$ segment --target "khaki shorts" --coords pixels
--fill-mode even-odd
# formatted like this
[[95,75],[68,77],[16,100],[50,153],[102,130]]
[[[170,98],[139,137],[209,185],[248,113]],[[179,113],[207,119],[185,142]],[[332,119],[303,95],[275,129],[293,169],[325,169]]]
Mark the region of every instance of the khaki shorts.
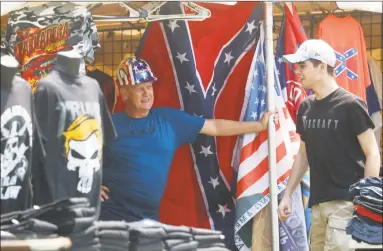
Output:
[[313,206],[312,209],[312,219],[310,233],[310,251],[346,251],[353,250],[349,248],[350,239],[352,239],[351,235],[347,235],[345,230],[348,223],[352,218],[355,209],[352,202],[339,200],[321,203]]

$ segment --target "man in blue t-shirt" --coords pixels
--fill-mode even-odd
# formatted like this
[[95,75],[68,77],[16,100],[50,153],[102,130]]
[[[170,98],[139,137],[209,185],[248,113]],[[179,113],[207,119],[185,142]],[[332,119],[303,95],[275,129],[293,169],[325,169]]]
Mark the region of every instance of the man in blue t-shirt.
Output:
[[100,220],[124,220],[128,222],[147,218],[158,220],[158,213],[161,199],[164,193],[172,160],[176,149],[181,145],[194,142],[199,133],[211,136],[227,136],[262,131],[267,129],[267,124],[270,113],[266,111],[260,121],[244,122],[201,118],[176,109],[163,107],[152,108],[154,96],[152,83],[157,80],[151,71],[149,66],[143,59],[130,58],[120,64],[117,75],[120,93],[125,104],[124,111],[114,114],[112,118],[118,137],[106,147],[104,155],[103,184],[101,191],[101,197],[102,203]]

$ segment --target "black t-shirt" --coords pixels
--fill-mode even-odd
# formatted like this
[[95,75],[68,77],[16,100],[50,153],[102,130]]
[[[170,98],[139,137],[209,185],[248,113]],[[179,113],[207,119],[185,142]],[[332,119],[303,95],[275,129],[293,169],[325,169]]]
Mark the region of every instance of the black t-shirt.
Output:
[[37,117],[41,130],[47,157],[43,161],[42,168],[33,169],[33,182],[35,195],[35,204],[40,205],[68,197],[85,197],[89,199],[91,206],[99,208],[102,164],[102,153],[103,145],[112,141],[117,136],[101,91],[97,81],[85,75],[74,77],[54,69],[47,77],[41,80],[34,97]]
[[32,194],[31,181],[32,151],[37,154],[43,154],[41,143],[37,129],[34,122],[33,103],[32,92],[29,84],[22,78],[15,76],[11,88],[1,88],[1,159],[1,214],[20,210],[24,210],[31,207],[31,198]]
[[339,88],[321,100],[316,100],[314,96],[310,96],[303,101],[300,106],[297,117],[297,131],[306,145],[307,156],[310,168],[310,205],[314,205],[323,202],[335,200],[351,200],[348,195],[349,186],[363,177],[366,158],[356,137],[370,128],[374,128],[373,122],[368,114],[366,104],[358,97],[348,92],[342,88]]

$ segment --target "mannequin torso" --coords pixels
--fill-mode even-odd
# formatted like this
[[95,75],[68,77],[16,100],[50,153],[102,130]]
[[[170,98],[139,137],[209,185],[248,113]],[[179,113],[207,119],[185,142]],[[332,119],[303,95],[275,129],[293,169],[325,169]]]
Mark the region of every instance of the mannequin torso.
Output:
[[31,181],[32,157],[32,144],[35,135],[33,134],[34,128],[32,121],[33,117],[32,112],[32,93],[29,83],[15,74],[19,71],[19,63],[11,56],[3,52],[1,55],[1,119],[1,146],[0,150],[1,156],[1,213],[23,210],[31,207],[31,189],[30,185]]
[[46,157],[43,161],[44,174],[35,174],[34,185],[37,205],[43,205],[66,197],[85,197],[89,199],[91,207],[99,208],[100,202],[99,192],[101,183],[102,147],[104,143],[114,138],[114,129],[98,83],[93,79],[80,72],[82,56],[72,51],[58,53],[56,63],[52,71],[40,81],[34,96],[36,115],[43,136],[46,141]]

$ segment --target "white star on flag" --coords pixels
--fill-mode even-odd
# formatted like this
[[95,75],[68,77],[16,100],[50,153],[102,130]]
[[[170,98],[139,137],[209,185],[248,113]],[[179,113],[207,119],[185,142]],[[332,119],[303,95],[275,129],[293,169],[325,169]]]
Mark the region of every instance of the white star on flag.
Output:
[[265,104],[265,102],[263,98],[261,101],[261,106],[264,106]]
[[135,66],[132,68],[136,71],[138,71],[138,67],[136,66]]
[[210,151],[210,148],[211,146],[206,147],[202,146],[200,147],[202,147],[202,151],[200,153],[205,155],[206,158],[209,154],[210,155],[214,153]]
[[171,30],[172,32],[173,33],[175,29],[175,28],[180,27],[177,23],[177,20],[170,20],[168,26]]
[[190,61],[186,58],[186,53],[181,54],[178,52],[177,51],[177,56],[176,56],[180,61],[181,65],[184,61],[188,61],[186,62]]
[[210,179],[211,180],[207,182],[210,183],[213,187],[214,190],[216,187],[217,186],[220,184],[218,180],[218,178],[217,176],[214,180],[211,176]]
[[282,63],[283,62],[282,57],[279,57],[278,59],[278,63]]
[[252,112],[251,116],[255,121],[257,117],[257,113],[256,112]]
[[138,65],[143,66],[143,63],[141,62],[138,63],[140,64]]
[[195,85],[191,85],[187,82],[186,81],[187,86],[185,87],[189,92],[191,95],[193,92],[197,93],[196,89],[195,91],[194,89]]
[[225,58],[224,63],[228,62],[226,63],[230,64],[230,61],[235,57],[231,56],[231,50],[229,53],[225,53]]
[[247,32],[249,32],[251,34],[254,29],[256,29],[256,26],[254,24],[255,21],[254,20],[250,23],[247,23],[246,33]]
[[219,210],[218,208],[217,213],[221,213],[224,219],[226,213],[231,212],[230,209],[227,208],[227,205],[225,205],[223,206],[218,204]]
[[254,103],[257,104],[259,104],[259,98],[256,98]]

